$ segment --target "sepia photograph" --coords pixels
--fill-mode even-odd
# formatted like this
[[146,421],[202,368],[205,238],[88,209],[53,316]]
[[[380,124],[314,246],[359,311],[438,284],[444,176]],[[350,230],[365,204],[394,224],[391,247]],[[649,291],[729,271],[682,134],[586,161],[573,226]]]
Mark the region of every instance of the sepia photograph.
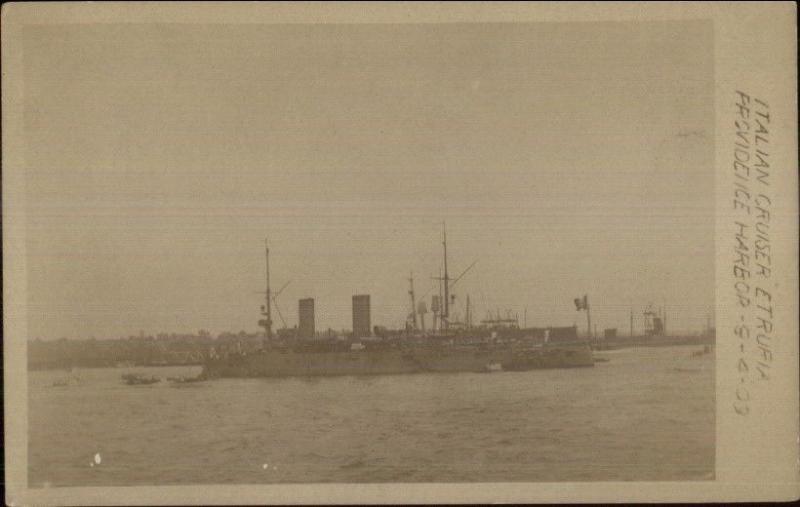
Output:
[[[718,331],[720,286],[750,309],[774,303],[772,265],[762,257],[769,211],[791,219],[758,185],[773,183],[765,141],[774,110],[756,92],[725,91],[726,110],[720,113],[714,19],[706,18],[422,22],[176,21],[157,19],[29,23],[16,30],[14,59],[18,75],[15,162],[4,156],[4,256],[13,241],[23,288],[3,311],[20,326],[14,335],[24,411],[20,477],[27,491],[156,486],[405,485],[525,483],[714,484],[729,464],[719,461],[718,419],[756,411],[755,386],[771,378],[780,334],[761,312]],[[723,198],[732,215],[745,206],[755,223],[735,222],[739,260],[748,255],[747,279],[719,255],[720,185],[719,117],[747,109],[748,130],[726,119],[736,177],[746,181]],[[732,402],[718,391],[721,366],[743,376]],[[718,339],[741,346],[742,358],[718,361]],[[14,170],[17,193],[7,200],[7,173]]]

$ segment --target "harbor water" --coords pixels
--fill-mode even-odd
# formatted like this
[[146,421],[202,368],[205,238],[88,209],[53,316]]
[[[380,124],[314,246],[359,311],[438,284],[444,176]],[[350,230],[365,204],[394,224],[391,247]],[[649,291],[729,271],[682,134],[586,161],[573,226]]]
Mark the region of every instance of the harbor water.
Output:
[[715,424],[714,354],[694,355],[698,346],[635,348],[597,353],[597,357],[609,359],[591,368],[511,372],[395,375],[391,376],[261,379],[227,379],[183,384],[123,385],[120,375],[133,372],[163,377],[198,374],[200,367],[82,369],[75,371],[33,371],[29,373],[29,487],[212,484],[403,482],[498,482],[710,480],[714,478]]

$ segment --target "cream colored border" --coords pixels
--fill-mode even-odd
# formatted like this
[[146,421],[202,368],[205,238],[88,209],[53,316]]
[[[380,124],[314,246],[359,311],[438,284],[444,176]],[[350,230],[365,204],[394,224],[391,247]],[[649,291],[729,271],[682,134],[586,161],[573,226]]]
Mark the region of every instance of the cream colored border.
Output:
[[[224,3],[84,3],[3,4],[2,13],[2,116],[5,415],[7,503],[12,505],[181,504],[413,503],[699,501],[789,500],[798,497],[798,312],[796,34],[794,3],[560,3],[530,4],[497,2],[477,3]],[[21,32],[25,24],[86,23],[366,23],[535,22],[572,22],[658,20],[713,19],[715,35],[716,86],[717,292],[717,457],[716,480],[705,482],[633,483],[542,483],[217,486],[26,489],[27,465],[27,400],[25,288],[25,191],[21,105],[23,96]],[[750,417],[737,417],[732,410],[737,342],[731,332],[734,326],[732,198],[733,101],[736,88],[766,99],[774,116],[771,135],[775,203],[772,228],[774,270],[782,281],[773,298],[777,301],[774,376],[766,388],[760,389]]]

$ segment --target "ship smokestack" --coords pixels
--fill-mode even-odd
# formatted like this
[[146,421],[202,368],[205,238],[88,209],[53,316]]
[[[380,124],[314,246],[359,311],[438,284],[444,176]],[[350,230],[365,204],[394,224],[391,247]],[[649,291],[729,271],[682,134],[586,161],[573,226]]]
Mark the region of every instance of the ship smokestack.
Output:
[[314,299],[312,298],[299,299],[298,316],[299,316],[298,337],[302,339],[313,339],[315,336],[315,318]]
[[359,338],[371,336],[370,295],[354,295],[352,300],[353,338]]

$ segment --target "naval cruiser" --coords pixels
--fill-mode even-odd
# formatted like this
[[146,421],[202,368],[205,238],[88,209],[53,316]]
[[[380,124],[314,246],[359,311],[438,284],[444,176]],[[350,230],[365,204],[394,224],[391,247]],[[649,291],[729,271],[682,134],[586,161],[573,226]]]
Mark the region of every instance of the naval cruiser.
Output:
[[[433,296],[432,309],[439,322],[439,328],[427,333],[424,328],[424,304],[415,306],[412,276],[410,289],[413,325],[400,332],[373,332],[356,329],[356,305],[366,300],[368,314],[369,296],[354,296],[354,330],[351,336],[331,336],[325,339],[303,339],[292,333],[273,333],[272,308],[274,297],[270,286],[269,263],[269,245],[266,243],[266,300],[262,310],[263,319],[258,322],[265,330],[265,339],[260,350],[247,353],[239,351],[223,353],[211,352],[204,364],[201,378],[373,375],[449,372],[525,371],[534,369],[592,367],[594,360],[590,344],[578,340],[576,327],[559,329],[569,331],[567,338],[556,343],[548,341],[548,330],[526,329],[518,327],[518,319],[486,319],[478,327],[450,321],[450,289],[472,266],[454,280],[448,276],[446,231],[443,230],[444,274],[438,278],[444,291],[439,297]],[[422,333],[417,328],[417,308],[422,312]],[[466,311],[469,316],[469,298]]]

